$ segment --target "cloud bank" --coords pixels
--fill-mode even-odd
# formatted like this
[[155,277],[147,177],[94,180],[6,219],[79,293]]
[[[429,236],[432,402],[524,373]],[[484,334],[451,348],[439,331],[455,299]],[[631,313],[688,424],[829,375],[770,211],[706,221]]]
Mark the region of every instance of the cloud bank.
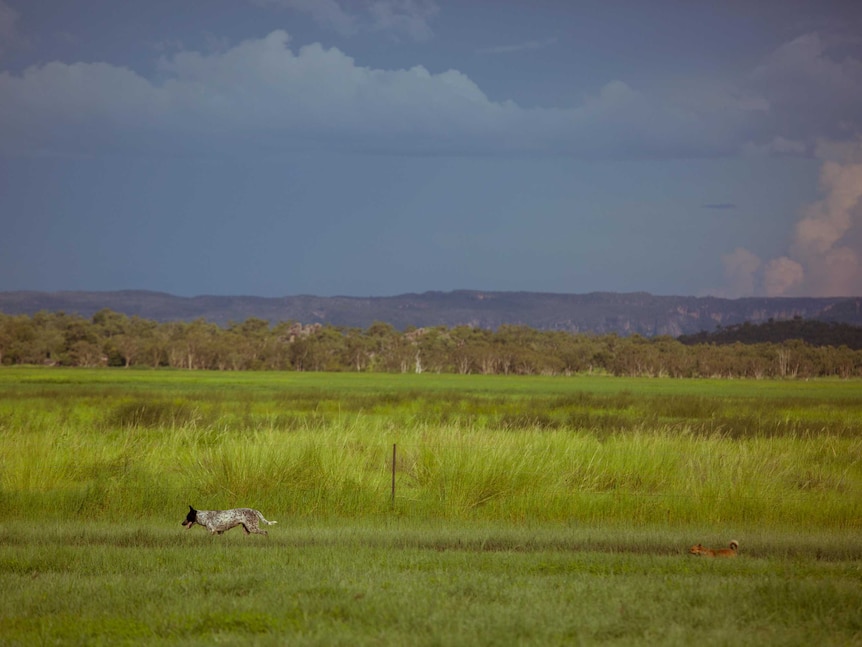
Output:
[[823,198],[803,208],[795,228],[793,241],[787,254],[764,262],[749,250],[739,248],[723,258],[728,289],[732,296],[763,294],[767,296],[838,296],[862,294],[862,168],[862,140],[853,144],[825,144],[819,148],[819,156],[825,156],[820,173],[820,188]]
[[[136,153],[155,149],[206,154],[214,150],[286,150],[312,145],[341,149],[406,154],[557,154],[594,158],[675,158],[738,154],[745,146],[794,154],[811,149],[816,138],[836,133],[834,118],[842,117],[840,130],[861,130],[862,116],[848,109],[862,90],[862,67],[857,60],[830,61],[818,39],[798,39],[772,54],[751,74],[756,83],[693,88],[672,93],[636,89],[624,81],[612,80],[573,107],[524,108],[511,101],[492,102],[472,79],[455,69],[434,73],[421,66],[405,69],[375,69],[359,65],[341,50],[314,44],[292,49],[288,34],[280,30],[220,52],[185,51],[158,60],[158,73],[148,78],[132,70],[107,63],[53,62],[28,68],[19,75],[0,72],[0,153],[11,154],[42,152],[87,153],[106,151]],[[418,37],[423,21],[416,2],[371,4],[380,25],[413,24]],[[309,3],[304,0],[256,0],[299,7],[347,30],[352,24],[337,2]],[[813,85],[827,93],[839,88],[838,99],[816,104],[804,98]]]

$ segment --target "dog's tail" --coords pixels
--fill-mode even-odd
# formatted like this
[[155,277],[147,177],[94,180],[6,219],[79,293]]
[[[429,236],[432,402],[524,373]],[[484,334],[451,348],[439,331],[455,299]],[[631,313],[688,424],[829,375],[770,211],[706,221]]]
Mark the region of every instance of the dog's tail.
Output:
[[264,517],[260,511],[255,510],[256,513],[260,520],[264,523],[268,525],[274,525],[278,523],[277,521],[270,521],[264,518]]

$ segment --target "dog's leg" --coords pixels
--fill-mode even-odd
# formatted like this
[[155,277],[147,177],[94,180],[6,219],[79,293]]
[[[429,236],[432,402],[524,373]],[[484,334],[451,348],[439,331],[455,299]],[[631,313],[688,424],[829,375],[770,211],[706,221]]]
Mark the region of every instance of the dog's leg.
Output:
[[256,519],[251,519],[248,523],[247,527],[250,532],[256,534],[267,535],[266,531],[262,530],[259,525]]

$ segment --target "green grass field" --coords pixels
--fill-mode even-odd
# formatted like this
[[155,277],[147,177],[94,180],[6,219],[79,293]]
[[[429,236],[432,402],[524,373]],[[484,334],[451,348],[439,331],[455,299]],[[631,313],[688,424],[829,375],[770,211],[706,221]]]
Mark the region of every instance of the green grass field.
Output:
[[[373,645],[733,644],[862,645],[862,385],[857,381],[755,381],[292,373],[245,373],[8,368],[0,374],[0,644],[212,644]],[[251,505],[278,522],[266,536],[244,536],[239,529],[213,538],[200,526],[186,532],[180,525],[190,503],[201,510]],[[733,538],[741,543],[739,559],[711,560],[686,555],[693,542],[723,548]],[[391,489],[393,444],[397,446],[394,502]]]

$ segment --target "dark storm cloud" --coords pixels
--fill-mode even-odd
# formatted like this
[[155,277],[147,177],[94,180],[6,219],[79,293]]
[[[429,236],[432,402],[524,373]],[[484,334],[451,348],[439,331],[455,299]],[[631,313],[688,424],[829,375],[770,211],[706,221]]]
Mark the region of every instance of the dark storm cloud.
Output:
[[[862,66],[854,59],[832,62],[815,38],[800,38],[774,52],[753,74],[764,93],[757,95],[758,83],[746,90],[729,85],[699,86],[671,93],[638,89],[623,81],[610,81],[572,108],[524,108],[511,101],[492,101],[472,79],[455,69],[433,74],[420,65],[407,69],[380,69],[361,66],[340,50],[315,44],[293,49],[284,31],[276,31],[261,39],[247,40],[226,51],[206,54],[189,50],[159,60],[157,78],[151,79],[129,69],[104,63],[50,63],[29,68],[19,75],[0,73],[0,149],[7,153],[43,150],[74,153],[105,150],[145,150],[155,147],[188,151],[218,149],[288,150],[310,143],[341,149],[420,154],[558,154],[589,158],[655,158],[700,157],[735,154],[748,145],[774,153],[808,150],[796,140],[841,135],[836,129],[859,129],[862,117],[849,108],[860,96]],[[833,93],[820,105],[807,98],[813,87],[815,94]],[[781,131],[770,121],[774,114]]]

